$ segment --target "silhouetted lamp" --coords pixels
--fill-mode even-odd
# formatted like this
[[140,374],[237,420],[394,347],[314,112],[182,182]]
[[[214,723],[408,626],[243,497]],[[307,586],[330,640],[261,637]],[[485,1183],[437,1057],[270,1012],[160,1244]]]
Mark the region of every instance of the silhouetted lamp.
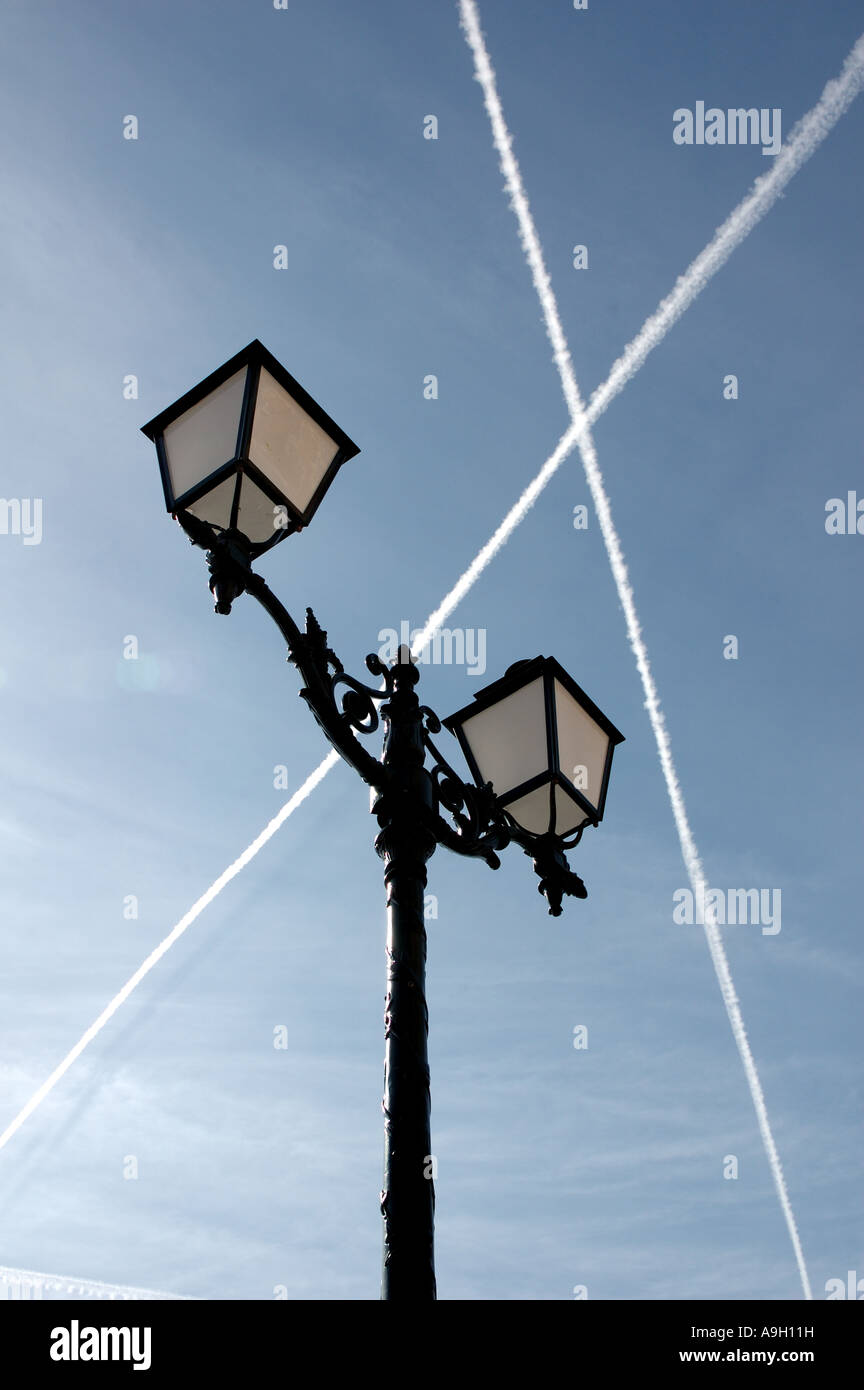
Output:
[[242,546],[251,560],[291,533],[308,524],[341,465],[360,450],[257,339],[143,427],[143,431],[156,445],[167,507],[200,545],[225,533]]
[[602,820],[614,747],[624,739],[622,735],[553,657],[538,657],[511,665],[504,676],[476,694],[473,703],[442,722],[458,739],[476,782],[491,783],[500,807],[529,835],[566,837],[588,824],[596,825]]

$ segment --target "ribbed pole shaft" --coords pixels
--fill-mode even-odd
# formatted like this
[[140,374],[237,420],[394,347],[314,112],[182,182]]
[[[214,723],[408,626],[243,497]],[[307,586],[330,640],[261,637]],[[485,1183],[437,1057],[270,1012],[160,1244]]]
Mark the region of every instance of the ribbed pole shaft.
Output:
[[434,1264],[434,1189],[432,1171],[428,1050],[428,1013],[425,996],[426,938],[424,915],[426,864],[435,847],[435,838],[418,815],[418,804],[434,805],[433,781],[423,767],[424,753],[419,703],[413,687],[419,677],[415,667],[407,663],[395,667],[395,691],[381,710],[386,729],[383,761],[389,772],[388,787],[373,806],[381,828],[375,847],[386,863],[387,919],[387,991],[385,1009],[385,1067],[383,1108],[385,1120],[385,1155],[381,1209],[384,1220],[384,1255],[381,1298],[386,1300],[431,1301],[436,1299]]

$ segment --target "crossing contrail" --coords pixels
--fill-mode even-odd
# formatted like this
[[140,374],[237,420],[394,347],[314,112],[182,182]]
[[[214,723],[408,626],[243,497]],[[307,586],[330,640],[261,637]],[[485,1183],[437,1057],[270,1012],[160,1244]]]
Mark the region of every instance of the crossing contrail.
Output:
[[[437,629],[462,600],[523,519],[586,430],[590,428],[708,281],[706,277],[696,288],[682,292],[694,270],[720,235],[723,227],[684,275],[614,364],[607,380],[595,391],[587,410],[569,427],[535,476],[460,578],[430,616],[411,649],[415,655],[422,653]],[[254,841],[210,887],[150,955],[50,1076],[38,1089],[0,1137],[0,1149],[17,1132],[143,978],[224,887],[253,858],[338,761],[336,752],[329,754]],[[847,107],[861,87],[862,40],[858,41],[839,78],[828,84],[819,103],[796,127],[793,135],[815,117],[825,127],[811,137],[811,144],[792,167],[787,162],[784,183],[792,176]],[[723,256],[702,269],[703,276],[712,276],[747,232],[738,235]],[[770,199],[763,193],[759,208],[751,213],[753,226],[783,189],[777,186]],[[830,100],[835,104],[826,104],[826,96],[836,88],[843,89]],[[739,206],[723,226],[733,223]],[[727,992],[734,998],[730,979]],[[771,172],[776,174],[778,154]],[[595,503],[600,518],[602,508]]]
[[[605,381],[595,390],[585,411],[575,408],[578,398],[566,384],[565,397],[573,421],[541,468],[472,562],[428,619],[415,644],[427,645],[433,633],[458,605],[527,514],[556,472],[578,443],[584,431],[590,429],[743,240],[779,198],[793,176],[826,137],[864,86],[864,35],[849,52],[838,77],[827,83],[818,102],[794,127],[787,142],[773,159],[771,170],[756,180],[751,190],[727,218],[614,363]],[[541,258],[530,263],[541,303],[547,303],[552,289]],[[573,370],[564,334],[551,331],[546,324],[559,372],[565,363]],[[480,34],[476,5],[460,0],[463,25],[471,43],[471,33]],[[512,145],[498,101],[496,117],[489,110],[494,129],[506,137],[501,146],[512,154]],[[481,72],[491,72],[488,56],[478,64],[475,51],[475,67],[482,86]],[[519,216],[513,188],[507,188]],[[529,255],[520,221],[520,236]]]
[[[696,902],[704,904],[708,886],[691,830],[657,690],[637,614],[634,595],[603,480],[546,265],[499,98],[494,73],[484,41],[475,0],[460,0],[462,24],[474,59],[476,77],[481,86],[506,187],[518,224],[520,237],[540,304],[565,398],[574,424],[579,426],[578,446],[625,618],[630,644],[635,657],[685,864]],[[800,1238],[769,1119],[764,1095],[713,908],[703,922],[712,962],[748,1084],[763,1144],[791,1241],[806,1300],[813,1298]],[[618,362],[610,375],[610,380],[620,380],[619,390],[719,267],[762,214],[751,211],[755,193],[738,208],[645,327],[642,356],[627,349]],[[788,163],[787,181],[831,126],[812,114],[795,128],[808,151]],[[831,99],[832,125],[849,103],[835,89]],[[757,186],[774,177],[774,172],[757,181]],[[617,391],[610,387],[606,403]]]

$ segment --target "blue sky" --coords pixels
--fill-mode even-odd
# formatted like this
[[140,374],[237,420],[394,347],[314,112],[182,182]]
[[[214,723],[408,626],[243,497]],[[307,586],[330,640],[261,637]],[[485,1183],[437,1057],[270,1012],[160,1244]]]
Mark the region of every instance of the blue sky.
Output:
[[[454,5],[208,3],[11,7],[0,65],[6,196],[0,214],[7,314],[2,347],[7,423],[0,495],[43,500],[42,542],[0,534],[0,849],[3,885],[0,1062],[2,1129],[149,951],[284,802],[273,768],[299,786],[326,751],[269,620],[248,599],[214,617],[203,562],[165,514],[154,454],[138,427],[257,336],[360,445],[306,532],[280,545],[259,567],[296,616],[311,603],[347,668],[358,674],[384,628],[421,625],[549,454],[569,422]],[[595,441],[630,573],[694,833],[712,886],[782,889],[782,931],[739,925],[723,932],[815,1290],[864,1264],[858,1183],[860,1062],[860,536],[825,534],[825,501],[864,489],[860,462],[861,106],[858,102],[596,426]],[[446,1299],[597,1299],[800,1298],[802,1288],[701,928],[674,924],[672,894],[688,882],[599,525],[573,530],[573,507],[591,500],[575,453],[450,620],[486,632],[486,673],[424,665],[422,698],[446,716],[518,658],[553,653],[622,730],[604,823],[572,855],[590,896],[550,919],[527,860],[512,849],[498,874],[439,850],[430,863],[429,988],[439,1296]],[[212,1298],[376,1299],[379,1278],[384,897],[365,788],[341,765],[184,936],[0,1156],[3,1263]],[[675,145],[672,112],[696,104],[782,109],[784,132],[813,105],[859,35],[856,5],[770,0],[712,8],[592,1],[587,11],[514,2],[480,11],[582,392],[588,394],[768,161],[759,148]],[[572,269],[573,244],[588,245],[589,269]],[[139,117],[139,139],[122,138],[125,115]],[[723,400],[726,374],[738,375],[739,399]],[[738,1180],[723,1180],[724,1155],[739,1159]],[[739,659],[723,659],[725,635],[739,637]],[[288,269],[273,269],[273,246],[288,246]],[[139,661],[122,660],[126,636],[138,638]],[[438,116],[438,140],[422,138],[426,115]]]

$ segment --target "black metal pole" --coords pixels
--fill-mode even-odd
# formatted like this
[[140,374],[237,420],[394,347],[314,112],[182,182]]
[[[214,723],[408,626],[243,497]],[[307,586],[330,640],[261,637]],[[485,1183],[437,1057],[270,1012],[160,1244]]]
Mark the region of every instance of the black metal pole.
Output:
[[385,1227],[381,1299],[419,1302],[436,1300],[434,1261],[434,1186],[431,1173],[430,1086],[428,1059],[428,1012],[425,996],[426,936],[424,918],[425,865],[436,847],[436,837],[420,817],[420,808],[436,809],[432,776],[425,770],[421,710],[414,688],[419,674],[406,658],[394,667],[394,692],[380,710],[386,726],[383,761],[389,773],[387,790],[378,796],[372,808],[381,826],[375,847],[386,863],[387,917],[387,991],[385,1009],[385,1075],[384,1079],[385,1155],[381,1209]]

